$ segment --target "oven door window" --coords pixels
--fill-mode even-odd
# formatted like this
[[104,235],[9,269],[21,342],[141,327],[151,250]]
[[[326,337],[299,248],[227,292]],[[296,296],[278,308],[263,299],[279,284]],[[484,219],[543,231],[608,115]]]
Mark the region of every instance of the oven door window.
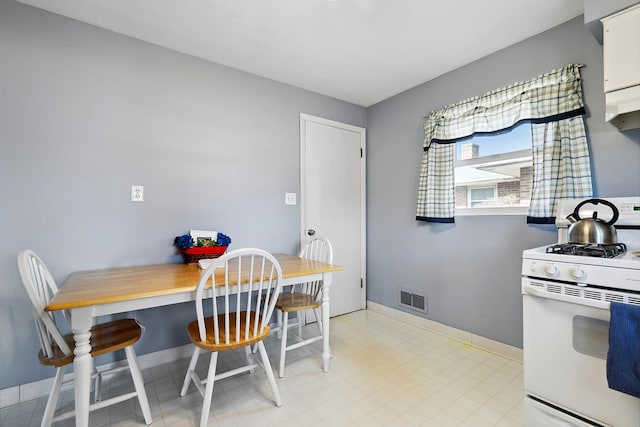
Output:
[[609,322],[602,320],[578,315],[573,317],[573,329],[572,338],[574,350],[582,354],[606,360],[608,349],[608,336]]

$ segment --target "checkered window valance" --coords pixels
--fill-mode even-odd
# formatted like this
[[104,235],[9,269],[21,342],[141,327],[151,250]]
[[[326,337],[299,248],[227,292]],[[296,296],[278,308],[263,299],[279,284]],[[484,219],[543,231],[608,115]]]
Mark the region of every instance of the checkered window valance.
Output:
[[489,133],[505,130],[520,122],[529,121],[532,126],[533,186],[528,219],[529,223],[553,223],[557,199],[591,197],[592,189],[589,153],[583,119],[584,109],[579,69],[581,65],[571,64],[559,69],[553,70],[532,80],[513,84],[432,112],[425,119],[425,135],[417,201],[417,219],[432,222],[454,222],[455,203],[454,184],[454,142],[477,133]]

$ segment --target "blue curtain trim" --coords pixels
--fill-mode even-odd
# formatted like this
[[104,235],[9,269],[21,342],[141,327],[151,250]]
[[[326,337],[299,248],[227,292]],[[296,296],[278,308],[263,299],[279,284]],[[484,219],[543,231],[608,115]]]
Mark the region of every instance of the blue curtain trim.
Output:
[[556,217],[535,217],[527,216],[527,224],[555,224]]
[[452,218],[446,218],[432,217],[416,216],[416,220],[428,222],[441,223],[454,223],[456,219]]
[[580,116],[586,114],[586,111],[584,107],[577,108],[578,109],[543,118],[531,119],[530,122],[536,124],[547,123],[554,122],[567,119],[574,117]]
[[640,226],[630,225],[617,225],[616,224],[615,229],[625,229],[640,230]]
[[[499,134],[507,132],[520,124],[524,123],[541,124],[554,122],[586,114],[586,110],[583,106],[578,109],[543,118],[527,119],[521,120],[506,128],[491,132],[476,132],[470,135],[461,138],[451,139],[439,139],[435,138],[431,140],[432,143],[445,144],[450,144],[455,143],[469,139],[477,135],[484,135]],[[428,151],[428,147],[423,147],[423,151]]]

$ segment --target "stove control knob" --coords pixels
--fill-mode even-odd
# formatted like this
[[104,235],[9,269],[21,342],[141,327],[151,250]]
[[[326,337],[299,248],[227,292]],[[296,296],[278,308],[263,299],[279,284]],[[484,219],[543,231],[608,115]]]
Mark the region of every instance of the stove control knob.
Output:
[[547,276],[552,277],[557,276],[559,272],[557,267],[554,265],[547,265],[545,268],[545,274],[546,272]]
[[585,277],[585,273],[584,270],[578,267],[571,271],[571,274],[572,278],[578,280],[578,279],[582,279]]

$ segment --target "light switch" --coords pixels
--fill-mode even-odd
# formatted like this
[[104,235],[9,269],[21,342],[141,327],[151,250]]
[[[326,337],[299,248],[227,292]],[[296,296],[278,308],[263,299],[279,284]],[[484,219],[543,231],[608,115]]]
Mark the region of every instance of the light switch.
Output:
[[288,205],[296,205],[296,193],[285,193],[285,204]]

